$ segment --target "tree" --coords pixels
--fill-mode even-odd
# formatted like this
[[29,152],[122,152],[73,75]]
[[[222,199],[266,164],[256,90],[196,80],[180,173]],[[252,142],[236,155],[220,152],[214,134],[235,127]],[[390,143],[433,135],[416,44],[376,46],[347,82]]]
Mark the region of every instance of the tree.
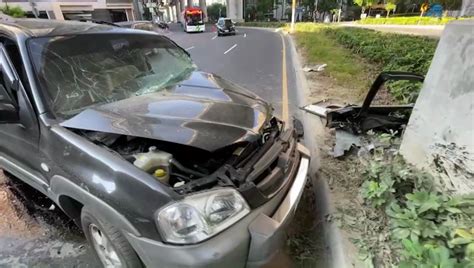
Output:
[[213,21],[217,21],[219,18],[220,17],[226,17],[226,6],[223,5],[219,3],[213,3],[213,4],[207,7],[207,15],[209,19]]
[[20,6],[10,6],[6,4],[4,5],[6,6],[0,7],[0,12],[1,12],[9,16],[18,18],[25,17],[25,13]]
[[358,5],[358,6],[362,7],[362,13],[365,13],[365,9],[368,7],[370,7],[377,1],[373,0],[353,0],[354,4]]
[[257,20],[264,20],[266,14],[273,12],[274,7],[274,3],[273,0],[259,0],[256,5],[256,12]]
[[318,5],[317,7],[318,11],[325,12],[329,12],[334,9],[338,8],[338,1],[336,0],[320,0],[318,1]]
[[385,4],[385,9],[387,12],[387,13],[386,17],[388,18],[391,11],[394,11],[396,7],[396,4],[388,2],[389,3]]
[[462,4],[462,0],[436,0],[432,1],[432,4],[440,4],[442,5],[444,10],[456,10],[461,8]]

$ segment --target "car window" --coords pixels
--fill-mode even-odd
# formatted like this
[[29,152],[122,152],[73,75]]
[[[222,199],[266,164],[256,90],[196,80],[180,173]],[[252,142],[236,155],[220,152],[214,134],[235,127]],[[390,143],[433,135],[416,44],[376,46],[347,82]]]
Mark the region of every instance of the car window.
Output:
[[153,35],[131,34],[83,34],[83,35],[31,38],[27,43],[36,74],[43,90],[47,94],[52,110],[61,117],[70,117],[86,108],[100,104],[108,103],[136,96],[157,92],[175,84],[188,77],[195,67],[187,53],[173,43],[162,37]]

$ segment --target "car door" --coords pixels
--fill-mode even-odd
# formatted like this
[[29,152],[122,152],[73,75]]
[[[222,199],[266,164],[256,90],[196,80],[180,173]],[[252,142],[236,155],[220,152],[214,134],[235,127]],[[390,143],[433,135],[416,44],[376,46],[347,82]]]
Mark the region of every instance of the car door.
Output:
[[[40,190],[47,190],[47,185],[46,181],[39,171],[40,166],[38,142],[39,140],[39,130],[37,117],[22,82],[17,73],[11,59],[8,51],[5,46],[6,42],[2,40],[0,44],[0,86],[1,90],[0,103],[3,102],[0,109],[0,118],[5,119],[0,121],[0,167],[18,177],[32,186]],[[14,116],[6,116],[12,113],[11,109],[14,109]],[[12,55],[17,60],[19,55]],[[10,106],[10,110],[6,109]],[[11,40],[9,45],[12,45]]]

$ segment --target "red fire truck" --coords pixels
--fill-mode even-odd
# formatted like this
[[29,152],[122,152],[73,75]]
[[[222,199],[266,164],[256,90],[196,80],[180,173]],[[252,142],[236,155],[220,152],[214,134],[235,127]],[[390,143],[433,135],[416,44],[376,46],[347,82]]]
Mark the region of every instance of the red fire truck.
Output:
[[204,19],[204,13],[202,9],[198,7],[186,7],[183,12],[182,17],[182,21],[183,27],[185,32],[204,32],[205,30]]

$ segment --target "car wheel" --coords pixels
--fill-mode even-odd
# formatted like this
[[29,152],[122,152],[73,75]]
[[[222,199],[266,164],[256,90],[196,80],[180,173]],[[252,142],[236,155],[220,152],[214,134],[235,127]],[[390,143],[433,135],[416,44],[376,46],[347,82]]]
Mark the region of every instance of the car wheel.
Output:
[[83,208],[81,214],[81,223],[83,231],[88,241],[92,246],[93,251],[104,267],[109,268],[115,267],[128,268],[141,268],[143,266],[139,258],[131,246],[119,230],[113,226],[105,222],[100,220],[86,208]]

